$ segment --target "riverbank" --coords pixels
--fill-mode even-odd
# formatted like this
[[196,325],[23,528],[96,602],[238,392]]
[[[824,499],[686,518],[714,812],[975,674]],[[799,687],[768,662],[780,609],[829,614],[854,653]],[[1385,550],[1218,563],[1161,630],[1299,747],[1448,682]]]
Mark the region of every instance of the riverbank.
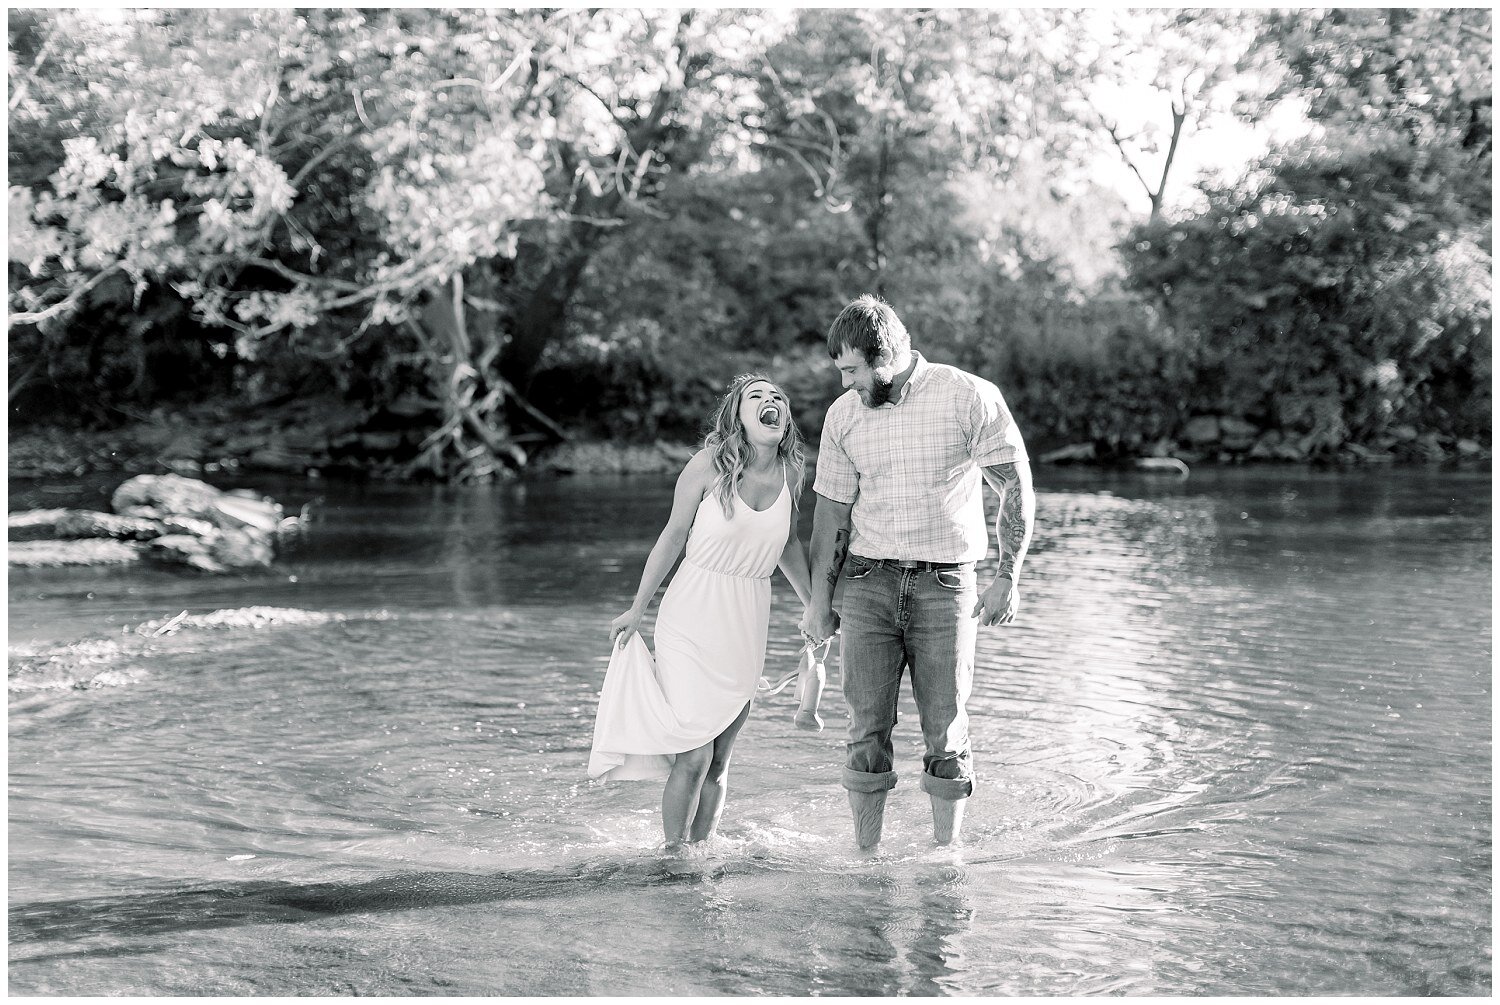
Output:
[[[270,472],[313,479],[331,475],[405,481],[404,463],[422,437],[416,426],[402,430],[398,415],[387,416],[386,428],[350,425],[351,418],[322,403],[287,406],[265,414],[228,416],[222,411],[157,412],[116,429],[89,431],[40,426],[11,430],[7,454],[9,479],[44,480],[113,472],[123,476],[166,472],[214,480],[243,471]],[[1490,444],[1401,427],[1373,447],[1352,443],[1316,452],[1303,443],[1271,433],[1249,434],[1230,420],[1208,418],[1191,423],[1183,440],[1159,440],[1137,457],[1103,451],[1093,444],[1031,445],[1036,463],[1126,467],[1171,458],[1190,466],[1205,464],[1319,464],[1341,466],[1404,464],[1466,466],[1491,463]],[[543,475],[664,473],[679,470],[696,448],[694,443],[577,440],[536,446],[527,460],[526,473]]]
[[[114,472],[123,476],[169,472],[189,477],[217,479],[243,471],[269,472],[316,479],[330,474],[396,481],[409,480],[405,468],[423,437],[415,422],[402,429],[398,414],[379,426],[347,421],[353,418],[317,405],[282,409],[267,415],[227,416],[221,411],[159,412],[111,430],[81,430],[52,426],[37,426],[10,430],[7,458],[8,478],[42,481]],[[526,472],[544,474],[669,472],[679,470],[696,448],[695,444],[660,441],[645,444],[599,441],[572,441],[534,446],[526,460]]]

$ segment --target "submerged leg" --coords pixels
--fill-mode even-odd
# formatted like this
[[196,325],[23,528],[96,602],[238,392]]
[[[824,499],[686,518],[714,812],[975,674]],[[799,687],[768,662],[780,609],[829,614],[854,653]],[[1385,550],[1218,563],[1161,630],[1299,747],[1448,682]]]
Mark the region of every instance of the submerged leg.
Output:
[[967,798],[948,799],[936,794],[930,794],[930,798],[934,822],[934,838],[937,844],[944,845],[950,844],[958,835],[962,826],[963,813]]
[[696,813],[692,822],[690,840],[695,842],[707,840],[715,834],[720,819],[727,794],[727,774],[733,745],[739,731],[747,720],[751,705],[748,701],[737,717],[713,743],[713,753],[701,786]]
[[859,849],[863,851],[873,850],[881,841],[883,826],[883,817],[888,790],[865,792],[850,789],[848,796],[854,820],[856,842]]
[[712,758],[714,743],[710,742],[698,748],[677,754],[662,796],[662,818],[665,840],[669,849],[679,846],[686,840],[688,822],[694,813],[703,779]]

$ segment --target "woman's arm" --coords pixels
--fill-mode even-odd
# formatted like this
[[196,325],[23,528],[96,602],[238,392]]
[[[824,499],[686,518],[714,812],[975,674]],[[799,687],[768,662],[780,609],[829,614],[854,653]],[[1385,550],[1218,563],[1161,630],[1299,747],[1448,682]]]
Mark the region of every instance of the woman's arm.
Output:
[[778,561],[778,567],[791,585],[799,600],[805,606],[811,601],[811,575],[806,552],[796,528],[796,515],[794,510],[791,520],[787,542]]
[[671,513],[646,561],[632,607],[624,614],[614,620],[611,627],[611,641],[620,640],[622,644],[632,631],[638,631],[639,623],[661,584],[685,546],[698,506],[714,480],[712,458],[707,450],[700,450],[686,465],[677,480]]

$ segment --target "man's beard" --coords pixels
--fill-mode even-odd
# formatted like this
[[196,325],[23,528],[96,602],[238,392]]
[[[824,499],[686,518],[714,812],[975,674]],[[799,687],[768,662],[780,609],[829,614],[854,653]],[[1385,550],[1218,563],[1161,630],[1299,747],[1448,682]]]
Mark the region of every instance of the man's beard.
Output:
[[868,394],[861,394],[862,402],[869,408],[876,408],[890,401],[894,384],[894,379],[883,379],[877,375],[872,375],[872,386]]

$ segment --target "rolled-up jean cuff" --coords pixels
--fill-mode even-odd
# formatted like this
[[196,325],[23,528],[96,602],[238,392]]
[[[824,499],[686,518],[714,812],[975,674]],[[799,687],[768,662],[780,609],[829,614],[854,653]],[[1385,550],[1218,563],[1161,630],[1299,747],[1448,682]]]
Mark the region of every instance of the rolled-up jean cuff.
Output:
[[922,790],[939,799],[952,800],[967,798],[973,794],[973,778],[946,779],[924,772],[921,777],[919,785]]
[[842,778],[843,786],[850,791],[863,792],[874,792],[887,791],[896,785],[897,777],[895,771],[879,772],[863,772],[844,767]]

